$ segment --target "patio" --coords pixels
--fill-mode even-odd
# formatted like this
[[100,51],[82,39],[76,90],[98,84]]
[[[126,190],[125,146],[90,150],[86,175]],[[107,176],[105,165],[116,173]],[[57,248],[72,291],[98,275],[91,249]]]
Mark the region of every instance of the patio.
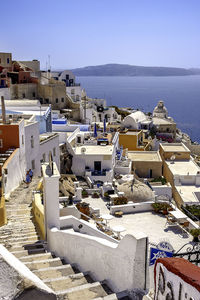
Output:
[[[173,247],[175,251],[179,250],[183,245],[187,243],[192,241],[192,237],[190,234],[184,235],[182,229],[178,226],[167,226],[166,224],[167,218],[164,216],[153,211],[151,212],[143,212],[128,214],[124,214],[121,218],[113,217],[109,222],[109,227],[112,229],[119,225],[123,226],[126,230],[121,233],[121,238],[127,234],[135,235],[139,232],[143,232],[148,236],[149,240],[149,251],[151,247],[155,247],[155,245],[162,241],[166,241],[170,243]],[[83,200],[91,205],[91,207],[96,208],[100,208],[100,214],[109,214],[109,211],[104,200],[100,198],[94,200],[91,196]],[[149,266],[149,283],[151,289],[153,286],[153,266]]]

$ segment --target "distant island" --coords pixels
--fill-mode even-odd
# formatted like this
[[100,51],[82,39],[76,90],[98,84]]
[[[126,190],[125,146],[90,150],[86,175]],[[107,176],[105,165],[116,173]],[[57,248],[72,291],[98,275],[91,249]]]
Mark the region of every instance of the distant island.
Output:
[[195,68],[187,69],[183,68],[167,67],[153,67],[137,66],[125,64],[104,64],[106,65],[90,66],[89,66],[81,68],[72,69],[71,71],[77,76],[179,76],[196,75],[200,75],[200,69]]

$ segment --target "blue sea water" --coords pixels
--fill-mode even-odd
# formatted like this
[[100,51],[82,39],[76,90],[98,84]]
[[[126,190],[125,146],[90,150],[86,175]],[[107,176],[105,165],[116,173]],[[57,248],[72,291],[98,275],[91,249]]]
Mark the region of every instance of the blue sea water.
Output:
[[115,105],[121,107],[131,107],[135,109],[139,109],[145,112],[153,111],[154,108],[159,100],[163,100],[168,110],[169,114],[176,122],[178,127],[184,132],[188,133],[193,141],[197,141],[200,142],[200,75],[194,76],[184,76],[162,77],[81,77],[77,77],[77,82],[80,82],[82,86],[90,97],[105,98],[108,105]]

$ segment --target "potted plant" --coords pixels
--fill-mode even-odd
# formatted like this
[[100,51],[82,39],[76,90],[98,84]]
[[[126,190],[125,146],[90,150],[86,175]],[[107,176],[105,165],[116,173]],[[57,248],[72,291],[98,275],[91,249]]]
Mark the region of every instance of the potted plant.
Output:
[[[77,209],[85,215],[90,216],[90,211],[89,204],[85,202],[80,202],[82,203],[79,203],[76,205]],[[87,221],[90,220],[85,216],[81,215],[81,218]]]
[[154,203],[152,204],[151,204],[155,212],[158,213],[161,211],[162,207],[161,203]]
[[200,229],[196,229],[198,228],[194,229],[191,229],[190,232],[193,237],[193,242],[198,242],[199,240],[200,233]]
[[96,192],[95,192],[92,194],[92,198],[99,198],[99,194]]
[[108,192],[105,192],[104,194],[104,198],[107,200],[111,199],[110,198]]
[[88,193],[84,188],[82,191],[82,197],[84,198],[88,197]]

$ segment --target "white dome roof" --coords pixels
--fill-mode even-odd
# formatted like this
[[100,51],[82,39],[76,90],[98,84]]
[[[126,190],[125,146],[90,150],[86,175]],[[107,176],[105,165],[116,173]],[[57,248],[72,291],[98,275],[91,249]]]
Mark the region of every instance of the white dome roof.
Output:
[[142,112],[140,111],[136,111],[132,113],[131,114],[124,118],[123,125],[128,128],[137,129],[139,129],[139,125],[142,121],[143,122],[147,120],[147,116]]

